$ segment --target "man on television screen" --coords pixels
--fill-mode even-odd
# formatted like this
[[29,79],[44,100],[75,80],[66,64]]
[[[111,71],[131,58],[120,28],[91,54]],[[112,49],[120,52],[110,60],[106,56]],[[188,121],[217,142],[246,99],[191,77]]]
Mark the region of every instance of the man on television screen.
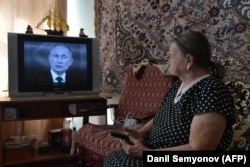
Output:
[[73,58],[71,50],[67,47],[62,45],[58,45],[53,48],[52,48],[48,57],[51,69],[50,70],[52,77],[54,86],[62,86],[66,84],[66,73],[69,68],[72,64],[73,62]]
[[64,45],[55,45],[50,51],[48,56],[48,60],[50,67],[49,71],[44,72],[40,72],[37,77],[37,84],[39,87],[46,88],[62,88],[62,89],[73,86],[77,81],[77,79],[72,77],[74,76],[73,75],[68,73],[68,70],[74,61],[73,58],[72,52],[70,48]]

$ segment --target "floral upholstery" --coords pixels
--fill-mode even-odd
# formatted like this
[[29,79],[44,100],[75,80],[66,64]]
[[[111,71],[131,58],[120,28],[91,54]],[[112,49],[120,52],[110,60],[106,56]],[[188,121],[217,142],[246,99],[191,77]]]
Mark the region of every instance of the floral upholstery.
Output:
[[[156,112],[164,96],[167,92],[171,86],[173,81],[173,77],[167,76],[160,71],[158,67],[149,65],[144,68],[142,73],[138,80],[133,71],[133,66],[128,66],[125,70],[125,75],[123,87],[120,97],[118,106],[115,112],[115,118],[120,119],[124,119],[128,114],[133,117],[139,117],[144,115],[153,114]],[[120,147],[119,140],[115,138],[110,136],[108,132],[109,129],[114,128],[121,130],[121,126],[115,123],[115,125],[111,127],[110,125],[104,126],[98,125],[94,125],[89,123],[83,125],[79,130],[76,137],[76,145],[79,151],[78,153],[78,157],[91,163],[95,166],[102,166],[103,158],[110,152],[119,148]]]
[[233,82],[227,81],[226,83],[231,91],[235,102],[236,114],[236,122],[234,126],[234,133],[232,142],[228,150],[234,150],[249,151],[250,149],[250,82],[232,81]]

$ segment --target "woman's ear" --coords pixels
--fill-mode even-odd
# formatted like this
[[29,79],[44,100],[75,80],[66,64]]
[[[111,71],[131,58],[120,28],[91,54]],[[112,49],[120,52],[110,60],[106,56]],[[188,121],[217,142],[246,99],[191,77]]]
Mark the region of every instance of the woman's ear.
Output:
[[187,70],[189,70],[193,64],[194,63],[194,59],[192,55],[191,54],[187,54],[186,56],[186,60],[187,66],[186,65]]

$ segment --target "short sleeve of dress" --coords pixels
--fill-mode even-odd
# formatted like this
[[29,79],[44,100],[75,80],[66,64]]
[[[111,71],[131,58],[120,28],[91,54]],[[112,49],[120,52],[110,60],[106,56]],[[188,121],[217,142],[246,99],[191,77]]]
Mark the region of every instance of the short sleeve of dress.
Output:
[[196,109],[196,114],[200,114],[201,113],[214,111],[219,112],[226,116],[229,120],[234,121],[234,105],[233,98],[230,91],[227,86],[223,83],[216,80],[206,80],[206,82],[202,82],[199,86],[201,91],[197,92],[199,100]]

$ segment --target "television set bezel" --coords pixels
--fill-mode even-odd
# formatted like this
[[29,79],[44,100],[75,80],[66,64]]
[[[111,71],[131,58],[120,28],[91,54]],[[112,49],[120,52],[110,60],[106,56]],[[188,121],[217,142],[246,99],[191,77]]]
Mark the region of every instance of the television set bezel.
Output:
[[[64,36],[42,35],[33,34],[13,33],[9,32],[8,35],[8,82],[9,88],[8,92],[9,92],[8,96],[11,98],[28,97],[46,97],[50,96],[54,97],[64,96],[87,95],[99,95],[100,91],[100,87],[99,84],[100,80],[99,71],[99,43],[98,39],[94,38],[86,38],[72,37]],[[23,75],[20,68],[20,63],[24,62],[19,60],[23,58],[23,51],[22,46],[23,48],[24,41],[28,41],[39,41],[44,42],[48,41],[52,42],[71,43],[77,43],[81,42],[87,44],[90,50],[88,50],[88,63],[91,63],[88,70],[90,72],[91,84],[91,89],[83,90],[68,89],[56,90],[58,89],[51,90],[19,91],[18,86],[19,88],[20,75]]]

